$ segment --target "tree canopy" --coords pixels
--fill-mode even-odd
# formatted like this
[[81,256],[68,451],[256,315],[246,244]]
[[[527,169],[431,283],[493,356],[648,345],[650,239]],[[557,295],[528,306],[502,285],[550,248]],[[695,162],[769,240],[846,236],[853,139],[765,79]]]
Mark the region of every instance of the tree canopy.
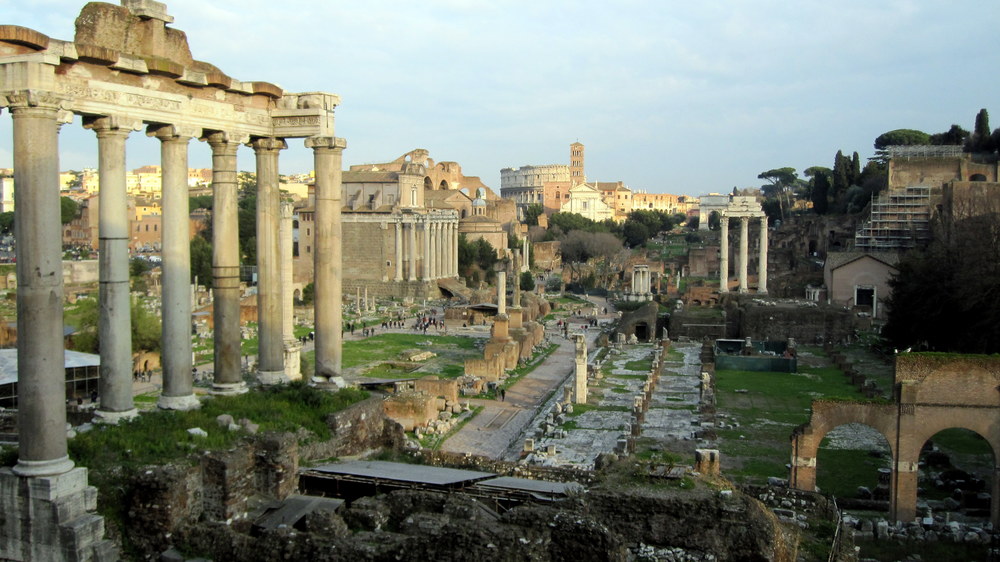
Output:
[[930,145],[930,135],[922,131],[911,129],[896,129],[882,134],[877,137],[874,142],[874,148],[881,150],[889,146],[895,146]]

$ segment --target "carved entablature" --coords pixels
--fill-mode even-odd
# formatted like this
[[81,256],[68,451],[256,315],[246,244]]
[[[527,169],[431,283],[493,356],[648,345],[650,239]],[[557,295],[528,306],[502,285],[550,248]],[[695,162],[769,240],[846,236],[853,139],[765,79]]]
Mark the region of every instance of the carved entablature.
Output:
[[263,81],[244,82],[230,78],[213,65],[192,59],[184,33],[164,26],[172,20],[163,4],[152,0],[128,0],[124,6],[96,3],[88,4],[77,21],[76,42],[57,41],[30,29],[14,26],[0,26],[0,104],[5,104],[8,96],[24,91],[47,92],[65,99],[64,108],[83,116],[119,116],[153,125],[172,125],[192,130],[237,131],[249,136],[287,138],[334,136],[334,110],[340,100],[339,96],[323,92],[286,93],[279,87]]
[[745,196],[733,196],[727,206],[719,211],[722,217],[731,218],[740,218],[744,217],[755,218],[763,218],[765,215],[760,204],[755,197]]

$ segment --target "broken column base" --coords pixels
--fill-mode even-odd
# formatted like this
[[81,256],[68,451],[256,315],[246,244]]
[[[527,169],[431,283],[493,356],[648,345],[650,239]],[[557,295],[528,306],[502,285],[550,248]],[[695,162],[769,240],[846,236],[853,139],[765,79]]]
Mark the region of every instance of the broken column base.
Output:
[[270,371],[258,370],[257,374],[257,378],[260,383],[264,385],[271,385],[284,384],[290,382],[284,370]]
[[214,395],[226,396],[242,394],[249,392],[246,383],[241,381],[237,383],[214,383],[211,392]]
[[0,558],[14,560],[110,561],[120,558],[112,542],[105,539],[104,518],[96,514],[97,490],[88,484],[87,468],[77,467],[59,475],[26,477],[16,475],[10,468],[0,468],[0,509],[4,515],[0,520]]
[[95,413],[93,421],[97,423],[113,425],[117,425],[120,421],[133,419],[139,415],[136,407],[128,410],[118,412],[98,409]]
[[334,392],[347,387],[351,385],[341,376],[334,376],[328,377],[316,376],[312,378],[312,382],[315,387],[319,389]]
[[299,380],[302,378],[300,357],[302,346],[296,339],[285,340],[283,345],[284,361],[285,368],[284,373],[286,378],[291,381]]
[[179,396],[171,396],[161,395],[157,403],[157,407],[161,409],[170,410],[186,411],[200,408],[201,404],[198,398],[193,394]]

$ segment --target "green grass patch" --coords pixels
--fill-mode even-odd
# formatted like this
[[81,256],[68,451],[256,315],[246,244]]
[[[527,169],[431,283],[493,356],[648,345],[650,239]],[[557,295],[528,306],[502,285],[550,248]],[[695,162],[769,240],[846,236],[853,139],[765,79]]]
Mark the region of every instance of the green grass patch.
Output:
[[[363,340],[351,341],[344,341],[343,346],[343,367],[348,368],[355,367],[373,362],[397,359],[402,352],[411,349],[424,349],[437,353],[443,349],[452,349],[471,350],[476,349],[475,339],[466,337],[417,334],[404,334],[384,333]],[[429,342],[430,345],[425,346],[417,345],[418,342]]]
[[641,380],[645,381],[648,375],[644,374],[608,374],[605,378],[630,379],[637,380]]
[[628,361],[624,365],[624,369],[632,371],[647,372],[652,369],[652,359],[643,359],[639,360]]
[[887,458],[873,457],[863,450],[837,449],[826,449],[821,446],[817,459],[817,485],[822,492],[839,497],[852,498],[857,497],[857,488],[862,485],[874,491],[878,481],[878,468],[889,468],[891,461]]
[[[795,427],[808,421],[812,401],[816,399],[867,400],[849,382],[839,370],[831,368],[801,368],[799,373],[782,373],[721,370],[716,373],[717,404],[719,410],[731,415],[739,422],[740,428],[717,430],[720,451],[734,467],[726,470],[727,475],[735,481],[761,483],[769,476],[785,477],[787,473],[786,465],[791,455],[790,434]],[[824,463],[829,462],[839,465],[839,451],[824,451],[818,465],[822,472]],[[863,484],[845,477],[844,481],[852,490]]]
[[630,392],[628,388],[623,386],[616,386],[612,388],[611,387],[611,391],[617,393],[628,393]]

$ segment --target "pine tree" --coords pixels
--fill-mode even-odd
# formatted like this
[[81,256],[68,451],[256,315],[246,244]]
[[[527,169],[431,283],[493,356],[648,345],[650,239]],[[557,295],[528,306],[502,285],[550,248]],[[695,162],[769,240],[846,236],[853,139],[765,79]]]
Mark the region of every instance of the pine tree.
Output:
[[850,185],[859,185],[860,183],[861,170],[859,154],[855,151],[852,158],[851,164],[851,168],[849,180],[850,180]]

